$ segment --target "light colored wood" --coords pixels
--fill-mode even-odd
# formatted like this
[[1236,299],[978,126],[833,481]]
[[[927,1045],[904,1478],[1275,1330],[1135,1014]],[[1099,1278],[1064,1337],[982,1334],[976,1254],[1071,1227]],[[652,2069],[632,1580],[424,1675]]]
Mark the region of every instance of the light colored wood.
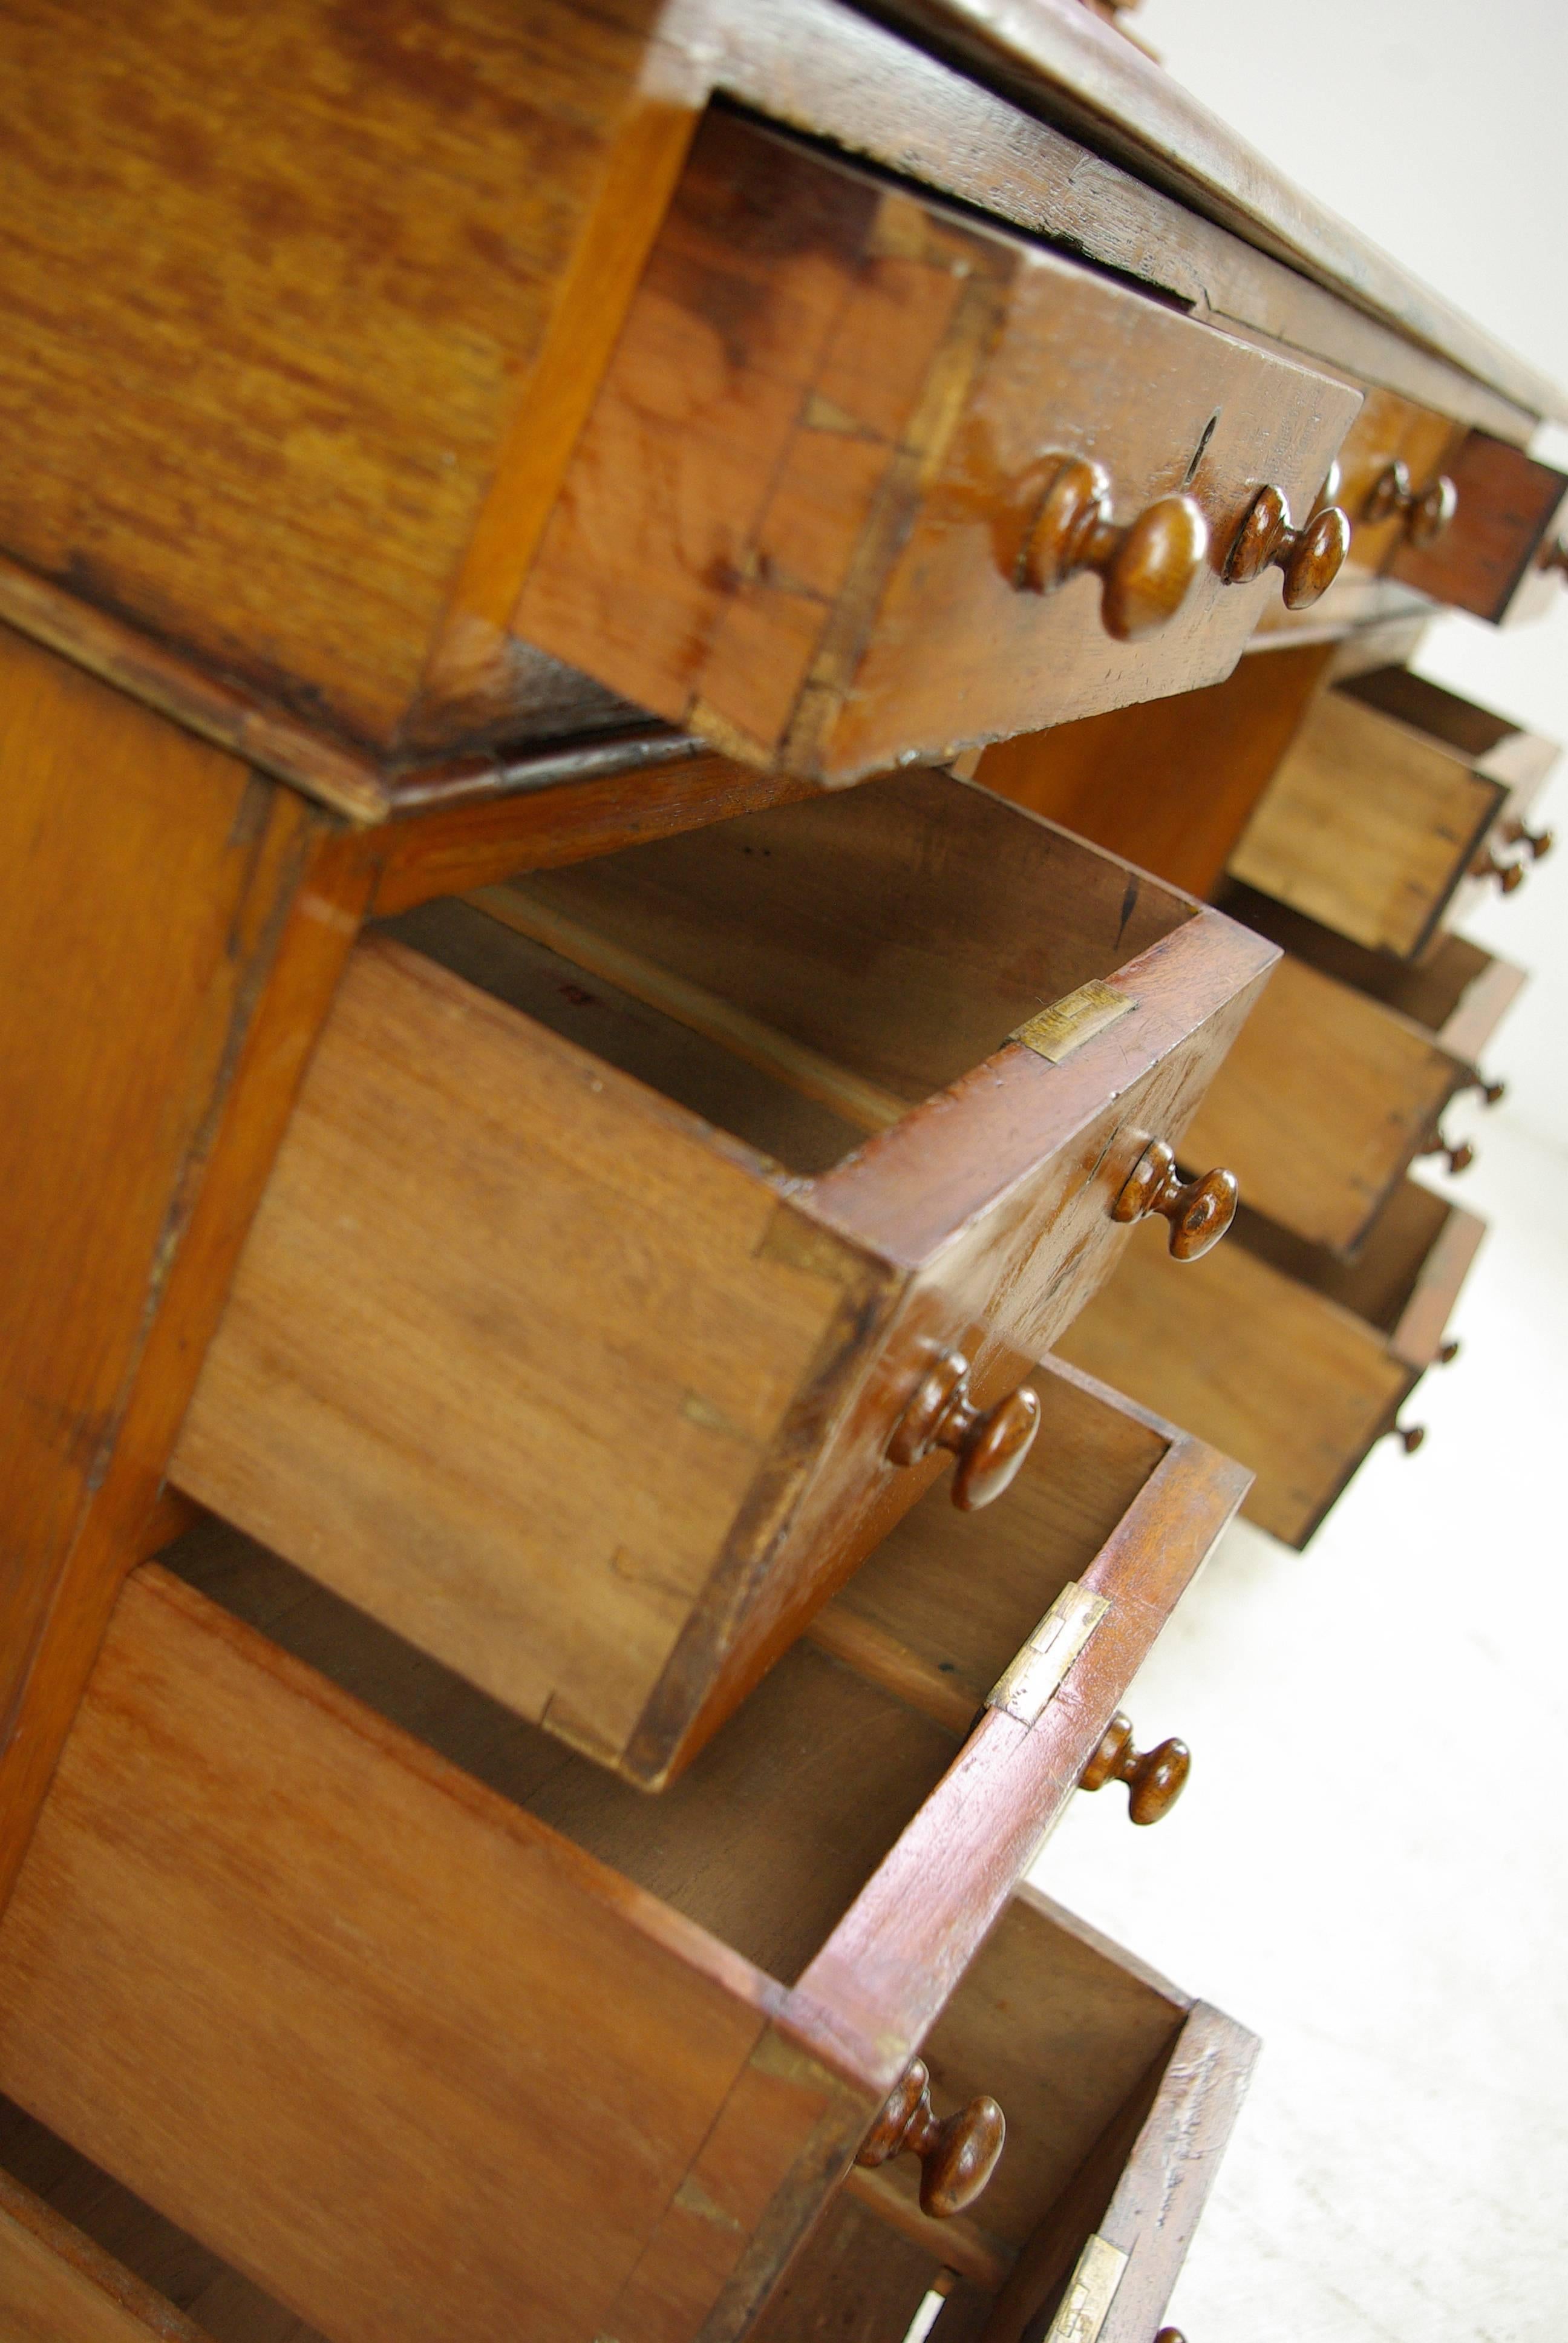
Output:
[[[1152,1131],[1179,1131],[1246,1009],[1273,948],[982,792],[920,774],[600,859],[586,886],[556,872],[508,897],[562,943],[585,926],[641,1001],[465,906],[427,906],[401,929],[421,952],[379,938],[357,954],[187,1415],[172,1472],[176,1483],[563,1738],[649,1783],[676,1771],[940,1469],[890,1463],[888,1443],[936,1348],[965,1349],[980,1408],[1002,1399],[1103,1275],[1124,1235],[1109,1209]],[[1121,985],[1136,1007],[1055,1065],[1005,1037],[1037,1009],[1094,975]],[[756,1068],[760,1055],[797,1073],[803,1053],[908,1109],[871,1139]],[[768,1051],[718,1047],[766,1023]],[[645,1005],[656,992],[709,1031]]]
[[1226,681],[995,743],[984,751],[976,777],[988,787],[1197,896],[1212,894],[1259,797],[1269,783],[1334,653],[1332,644],[1313,643],[1242,659]]
[[1343,690],[1327,693],[1310,714],[1231,858],[1231,875],[1368,947],[1407,957],[1418,952],[1457,888],[1502,807],[1503,793],[1442,743],[1391,720]]
[[[168,1451],[299,1072],[354,928],[357,874],[351,844],[295,797],[25,639],[0,629],[0,749],[6,776],[1,959],[9,999],[25,1004],[5,1057],[1,1232],[12,1268],[0,1308],[0,1370],[7,1397],[0,1443],[7,1495],[7,1556],[0,1584],[0,1903],[23,1847],[122,1575],[140,1556]],[[102,1183],[113,1166],[115,1209],[106,1211]]]
[[[541,348],[576,248],[588,231],[644,65],[656,12],[651,0],[619,0],[592,11],[446,1],[417,25],[367,8],[284,0],[236,57],[233,17],[197,0],[160,0],[150,11],[91,28],[69,7],[11,26],[5,71],[35,134],[11,145],[6,299],[35,323],[0,359],[0,409],[28,459],[7,471],[5,538],[22,563],[136,619],[183,653],[351,741],[388,747],[409,705],[513,415],[518,373]],[[660,189],[648,140],[639,143],[647,213],[657,219]],[[215,106],[240,75],[244,106]],[[624,214],[630,189],[609,176]]]
[[1257,1477],[1244,1509],[1250,1518],[1291,1544],[1302,1545],[1410,1389],[1412,1378],[1372,1328],[1250,1253],[1233,1232],[1201,1280],[1173,1289],[1176,1268],[1153,1242],[1129,1250],[1110,1285],[1060,1341],[1060,1354],[1151,1406],[1170,1412],[1241,1460]]
[[1193,1165],[1220,1161],[1236,1172],[1246,1203],[1309,1242],[1347,1253],[1361,1242],[1412,1161],[1434,1137],[1444,1105],[1470,1079],[1471,1068],[1412,1021],[1300,960],[1288,955],[1280,964],[1201,1102],[1182,1142],[1182,1161]]
[[[151,1567],[129,1584],[1,1935],[0,2080],[15,2097],[341,2343],[422,2343],[445,2327],[570,2339],[604,2329],[684,2175],[696,2227],[733,2267],[753,2221],[759,2177],[769,2197],[819,2126],[845,2127],[835,2085],[795,2053],[763,2067],[771,2127],[760,2155],[711,2167],[703,2143],[765,2041],[766,1984],[748,1966]],[[235,2153],[234,2109],[244,2108],[246,2147]]]
[[[1043,596],[1015,585],[1030,519],[1058,458],[1091,455],[1111,473],[1119,523],[1190,484],[1220,544],[1233,536],[1261,478],[1277,481],[1293,512],[1309,508],[1358,405],[1359,393],[1200,327],[1042,250],[948,216],[732,118],[707,122],[637,294],[515,616],[516,632],[627,697],[749,760],[841,783],[916,755],[938,760],[970,744],[1214,680],[1232,667],[1274,583],[1226,586],[1206,568],[1174,621],[1137,649],[1107,639],[1098,578],[1086,574]],[[767,223],[782,213],[812,225],[786,253]],[[1130,371],[1160,396],[1128,397]]]
[[1455,1297],[1483,1232],[1483,1223],[1409,1181],[1394,1192],[1353,1262],[1343,1262],[1245,1214],[1201,1281],[1175,1288],[1172,1266],[1154,1244],[1128,1249],[1114,1278],[1058,1344],[1062,1355],[1151,1407],[1178,1419],[1246,1464],[1257,1477],[1242,1510],[1285,1543],[1302,1547],[1435,1355]]
[[400,947],[373,941],[357,952],[306,1090],[172,1466],[177,1484],[272,1544],[510,1704],[607,1755],[622,1752],[799,1391],[831,1365],[824,1351],[856,1263],[825,1239],[815,1265],[797,1265],[768,1245],[781,1192],[759,1160]]
[[[337,2343],[382,2343],[523,2318],[533,2337],[628,2332],[655,2338],[738,2338],[842,2172],[877,2108],[980,1948],[1127,1683],[1245,1486],[1235,1466],[1050,1367],[1081,1452],[1102,1456],[1096,1505],[1129,1499],[1104,1539],[1086,1516],[1076,1530],[1082,1576],[1110,1604],[1096,1638],[1034,1727],[995,1711],[966,1739],[827,1654],[799,1645],[656,1807],[217,1523],[200,1525],[168,1557],[267,1626],[265,1634],[155,1564],[128,1582],[0,1933],[0,2087]],[[245,2154],[232,2154],[235,2107],[244,2107]]]
[[0,2170],[0,2343],[210,2343],[202,2331],[4,2172]]

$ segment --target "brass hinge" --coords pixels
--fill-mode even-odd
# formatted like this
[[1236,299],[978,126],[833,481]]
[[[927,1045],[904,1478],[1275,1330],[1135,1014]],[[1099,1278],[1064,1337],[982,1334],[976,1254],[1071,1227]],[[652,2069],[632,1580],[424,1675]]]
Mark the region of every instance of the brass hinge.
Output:
[[986,1705],[1001,1709],[1027,1726],[1034,1725],[1110,1608],[1108,1600],[1069,1581],[990,1692]]
[[1095,979],[1031,1017],[1010,1037],[1052,1063],[1060,1062],[1079,1047],[1137,1006],[1135,999]]
[[1067,2290],[1044,2338],[1044,2343],[1096,2343],[1130,2258],[1127,2252],[1112,2246],[1097,2233],[1089,2237]]

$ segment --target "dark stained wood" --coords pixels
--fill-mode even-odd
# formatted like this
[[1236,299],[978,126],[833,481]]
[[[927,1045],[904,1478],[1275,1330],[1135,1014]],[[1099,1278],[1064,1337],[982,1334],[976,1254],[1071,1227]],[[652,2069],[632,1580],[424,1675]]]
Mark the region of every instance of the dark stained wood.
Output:
[[1457,505],[1451,526],[1432,542],[1405,541],[1388,563],[1389,574],[1442,602],[1499,625],[1543,614],[1556,600],[1557,582],[1551,574],[1552,545],[1568,513],[1568,478],[1505,442],[1473,430],[1455,450],[1449,466]]
[[[945,1443],[902,1465],[889,1446],[915,1394],[944,1353],[973,1363],[951,1418],[960,1503],[1002,1492],[1031,1426],[1020,1380],[1126,1242],[1110,1209],[1153,1131],[1180,1132],[1272,958],[1272,947],[979,791],[936,775],[915,775],[731,821],[531,879],[514,900],[608,939],[638,1000],[461,905],[417,915],[403,943],[367,942],[348,973],[181,1434],[175,1483],[573,1744],[653,1785],[674,1774],[940,1470]],[[1136,1006],[1055,1063],[1008,1035],[1091,979],[1110,979]],[[823,1097],[872,1106],[873,1137],[820,1111]]]
[[1135,1749],[1131,1722],[1119,1711],[1113,1717],[1080,1779],[1080,1788],[1093,1792],[1116,1780],[1128,1787],[1130,1819],[1136,1825],[1147,1826],[1163,1818],[1181,1795],[1191,1772],[1191,1752],[1183,1742],[1171,1737],[1143,1754]]
[[1234,1218],[1240,1192],[1234,1172],[1221,1167],[1184,1182],[1177,1170],[1174,1151],[1165,1141],[1156,1140],[1146,1149],[1112,1205],[1112,1217],[1120,1222],[1133,1223],[1152,1214],[1164,1218],[1170,1225],[1168,1247],[1171,1259],[1185,1262],[1201,1258],[1225,1235]]
[[[1359,393],[1191,322],[1035,246],[951,215],[748,124],[714,115],[700,131],[517,608],[517,633],[732,754],[839,784],[914,755],[939,759],[965,745],[1212,680],[1233,666],[1271,589],[1263,578],[1231,588],[1202,566],[1177,618],[1168,616],[1201,555],[1196,509],[1218,539],[1238,527],[1261,473],[1309,506],[1359,404]],[[1050,593],[1028,591],[1030,539],[1063,458],[1091,458],[1113,483],[1119,526],[1150,506],[1164,517],[1122,539],[1091,495],[1068,529],[1074,558]],[[1112,567],[1111,631],[1167,618],[1152,648],[1107,645],[1093,568],[1069,574],[1092,546]],[[1158,380],[1158,400],[1129,395],[1133,378]],[[1114,580],[1153,592],[1137,610]],[[1180,546],[1166,525],[1182,512]]]
[[918,1465],[940,1445],[959,1459],[950,1484],[953,1503],[961,1511],[974,1511],[992,1502],[1009,1487],[1021,1467],[1040,1428],[1040,1408],[1038,1395],[1026,1385],[985,1411],[975,1406],[970,1395],[970,1363],[959,1352],[943,1353],[924,1378],[889,1441],[888,1454],[894,1464]]
[[[123,1573],[140,1558],[167,1455],[233,1262],[355,921],[353,850],[297,799],[33,645],[0,634],[7,916],[0,922],[8,997],[29,1007],[12,1036],[5,1073],[5,1247],[10,1264],[4,1314],[5,1557],[1,1586],[0,1899],[15,1868]],[[115,1209],[103,1198],[112,1167]]]
[[1331,644],[1269,650],[1242,659],[1224,682],[995,743],[984,752],[976,776],[983,784],[1193,894],[1208,897],[1222,880],[1229,857],[1334,654]]
[[1141,641],[1158,632],[1174,617],[1195,584],[1209,547],[1209,524],[1198,505],[1185,494],[1158,499],[1122,527],[1112,522],[1114,485],[1101,466],[1081,458],[1063,458],[1026,535],[1020,559],[1020,582],[1033,593],[1052,593],[1078,572],[1092,571],[1101,578],[1101,618],[1107,633],[1118,641]]
[[1003,2150],[1006,2121],[994,2098],[982,2094],[946,2118],[938,2120],[931,2107],[929,2072],[922,2060],[913,2059],[879,2114],[855,2157],[858,2167],[878,2167],[902,2153],[913,2154],[921,2163],[920,2198],[921,2211],[935,2220],[965,2211],[981,2195]]
[[1350,550],[1351,527],[1345,512],[1331,503],[1292,528],[1288,504],[1278,489],[1266,484],[1249,508],[1225,558],[1224,575],[1231,582],[1246,583],[1271,566],[1282,571],[1284,607],[1293,612],[1315,606],[1337,578]]

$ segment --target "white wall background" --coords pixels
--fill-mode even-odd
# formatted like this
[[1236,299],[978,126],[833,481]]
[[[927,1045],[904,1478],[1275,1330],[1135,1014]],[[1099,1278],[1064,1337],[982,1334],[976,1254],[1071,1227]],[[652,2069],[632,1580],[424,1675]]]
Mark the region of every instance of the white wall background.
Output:
[[[1304,1557],[1242,1526],[1225,1539],[1128,1697],[1141,1738],[1184,1731],[1197,1760],[1185,1801],[1156,1832],[1132,1832],[1106,1795],[1077,1801],[1039,1865],[1041,1885],[1264,2036],[1258,2077],[1170,2313],[1193,2343],[1558,2343],[1568,2328],[1568,1834],[1557,1778],[1568,1759],[1568,1537],[1560,1460],[1568,1440],[1568,836],[1557,859],[1471,924],[1483,940],[1538,971],[1489,1055],[1513,1087],[1506,1106],[1471,1123],[1482,1155],[1453,1192],[1495,1223],[1455,1317],[1464,1355],[1428,1379],[1406,1413],[1431,1428],[1417,1457],[1381,1447]],[[1257,146],[1548,373],[1568,382],[1568,5],[1517,0],[1146,0],[1138,26],[1176,73]],[[1435,627],[1421,664],[1436,679],[1568,741],[1568,592],[1552,619],[1500,634],[1457,618]],[[1568,833],[1568,783],[1557,780],[1545,810]]]

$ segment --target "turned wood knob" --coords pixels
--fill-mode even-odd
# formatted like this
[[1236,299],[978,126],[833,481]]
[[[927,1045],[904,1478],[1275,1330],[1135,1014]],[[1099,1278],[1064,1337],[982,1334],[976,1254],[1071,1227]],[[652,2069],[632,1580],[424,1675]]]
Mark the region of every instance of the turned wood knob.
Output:
[[994,2099],[981,2094],[958,2113],[938,2121],[930,2106],[929,2072],[922,2059],[913,2059],[875,2120],[856,2157],[858,2166],[874,2167],[907,2150],[922,2159],[920,2203],[926,2215],[940,2218],[958,2214],[973,2203],[986,2187],[1003,2149],[1006,2127],[1003,2113]]
[[1458,1338],[1449,1338],[1442,1342],[1436,1353],[1436,1363],[1445,1366],[1452,1363],[1460,1354],[1462,1346]]
[[1503,1080],[1488,1081],[1478,1073],[1465,1088],[1476,1091],[1484,1105],[1489,1108],[1493,1107],[1502,1101],[1507,1094],[1507,1085]]
[[1181,1181],[1171,1148],[1156,1140],[1148,1146],[1111,1206],[1111,1217],[1119,1222],[1132,1222],[1157,1212],[1171,1223],[1170,1253],[1180,1262],[1200,1259],[1221,1239],[1231,1225],[1239,1201],[1239,1184],[1233,1172],[1219,1167],[1189,1182]]
[[1132,1727],[1126,1715],[1117,1711],[1079,1779],[1079,1787],[1093,1793],[1115,1779],[1128,1785],[1130,1815],[1134,1825],[1150,1825],[1162,1818],[1180,1797],[1189,1777],[1191,1761],[1189,1747],[1178,1738],[1168,1739],[1144,1754],[1133,1747]]
[[1479,880],[1496,879],[1501,893],[1506,896],[1515,891],[1525,880],[1527,865],[1521,861],[1502,861],[1493,851],[1488,850],[1472,865],[1470,876]]
[[1181,2331],[1172,2327],[1161,2328],[1154,2339],[1154,2343],[1186,2343],[1186,2338]]
[[1506,843],[1523,847],[1532,861],[1543,860],[1553,850],[1555,844],[1555,833],[1550,827],[1533,833],[1522,820],[1515,819],[1506,824],[1502,834]]
[[1396,1438],[1407,1455],[1414,1454],[1422,1445],[1427,1435],[1426,1427],[1419,1424],[1407,1426],[1396,1423],[1391,1429],[1390,1436]]
[[1111,519],[1111,484],[1102,467],[1083,458],[1062,458],[1032,523],[1020,558],[1017,581],[1021,588],[1044,595],[1084,569],[1095,572],[1102,578],[1101,617],[1106,631],[1119,641],[1137,641],[1154,634],[1176,615],[1201,570],[1208,550],[1208,525],[1198,505],[1187,496],[1168,496],[1148,506],[1131,524],[1119,528]]
[[1456,485],[1448,476],[1440,474],[1419,495],[1413,490],[1408,468],[1401,458],[1387,465],[1368,493],[1362,511],[1366,522],[1373,524],[1401,515],[1404,538],[1414,548],[1433,543],[1450,526],[1457,510],[1458,496]]
[[969,1393],[970,1362],[955,1351],[940,1356],[920,1381],[892,1436],[886,1453],[898,1465],[918,1464],[938,1446],[952,1451],[959,1460],[951,1483],[952,1502],[960,1510],[975,1511],[993,1502],[1010,1483],[1025,1460],[1040,1426],[1040,1406],[1037,1393],[1027,1386],[1019,1388],[987,1411],[975,1408]]
[[1451,1145],[1440,1131],[1431,1142],[1419,1151],[1422,1157],[1444,1157],[1449,1173],[1456,1175],[1469,1169],[1475,1160],[1475,1150],[1468,1139]]
[[1260,490],[1242,522],[1230,550],[1223,574],[1227,583],[1248,583],[1271,565],[1284,574],[1283,599],[1287,608],[1300,610],[1316,602],[1337,577],[1350,548],[1350,524],[1343,511],[1332,504],[1319,507],[1301,528],[1292,528],[1288,506],[1282,492],[1271,484]]

